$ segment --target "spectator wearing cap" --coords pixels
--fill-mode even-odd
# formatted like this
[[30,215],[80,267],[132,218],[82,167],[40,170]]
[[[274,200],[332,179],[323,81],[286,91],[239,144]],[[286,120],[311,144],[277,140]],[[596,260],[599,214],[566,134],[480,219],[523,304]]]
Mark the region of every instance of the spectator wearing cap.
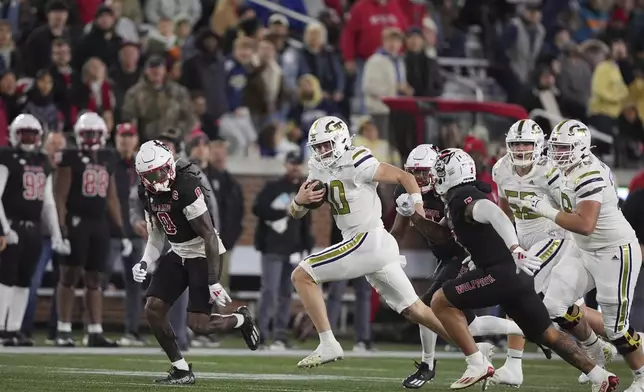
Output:
[[112,237],[105,273],[106,280],[105,287],[109,282],[116,260],[120,259],[123,265],[122,270],[124,274],[123,280],[126,294],[125,301],[125,333],[120,343],[124,345],[141,345],[145,344],[139,333],[139,323],[142,311],[142,286],[133,281],[131,274],[131,270],[135,263],[140,261],[144,245],[142,238],[137,235],[132,228],[130,221],[130,212],[129,197],[131,189],[137,185],[138,180],[134,165],[134,158],[139,140],[137,131],[134,125],[129,123],[123,123],[116,126],[116,149],[118,153],[114,174],[117,192],[120,203],[123,222],[123,234],[132,241],[134,251],[127,257],[121,257],[121,237],[119,230],[110,221]]
[[122,43],[122,39],[114,32],[115,22],[115,17],[111,8],[102,4],[97,10],[91,29],[88,33],[83,35],[75,46],[72,59],[72,64],[78,72],[90,57],[98,57],[108,68],[112,66],[117,62],[118,56],[118,52]]
[[253,124],[245,99],[245,91],[248,84],[249,72],[259,65],[253,53],[255,46],[253,40],[247,37],[239,37],[235,42],[232,56],[225,61],[226,93],[229,105],[229,112],[220,117],[220,135],[230,143],[231,151],[237,154],[246,154],[249,148],[257,139],[257,133]]
[[[115,20],[114,29],[115,34],[121,38],[123,42],[138,43],[140,39],[137,24],[131,19],[123,15],[124,0],[108,0],[105,2],[105,6],[109,6],[112,11]],[[89,23],[85,26],[84,31],[87,35],[91,30],[94,23]]]
[[220,52],[219,41],[219,37],[205,26],[198,34],[195,40],[195,44],[196,54],[183,63],[182,78],[182,84],[192,93],[199,91],[205,95],[207,112],[216,120],[222,115],[229,111],[229,103],[227,97],[226,83],[225,60]]
[[492,189],[491,199],[495,202],[498,202],[498,189],[486,164],[486,161],[488,157],[488,152],[484,141],[473,136],[470,135],[465,138],[464,143],[463,150],[471,156],[475,163],[477,174],[477,180],[486,183],[490,185]]
[[295,87],[297,83],[297,78],[306,74],[310,74],[316,77],[319,81],[324,97],[338,103],[342,101],[344,97],[345,85],[345,75],[339,58],[327,45],[327,30],[320,22],[311,22],[306,26],[304,34],[304,47],[298,51],[297,65],[292,73],[287,67],[284,68],[287,85],[291,88]]
[[382,33],[382,47],[373,54],[365,63],[362,83],[366,110],[386,139],[389,135],[389,107],[381,100],[385,97],[408,96],[413,96],[414,91],[408,84],[404,60],[400,54],[403,44],[403,32],[398,28],[385,28]]
[[179,138],[194,127],[195,119],[192,111],[190,97],[188,91],[182,86],[166,79],[166,73],[165,60],[158,56],[151,56],[146,63],[144,74],[139,82],[127,91],[122,109],[122,119],[129,122],[133,122],[137,127],[142,142],[156,138],[168,128],[174,128],[180,131]]
[[202,9],[201,0],[146,0],[145,5],[145,15],[147,20],[152,24],[156,24],[164,17],[172,19],[178,15],[186,15],[193,26],[198,22],[201,17]]
[[53,0],[48,3],[46,17],[48,23],[35,29],[28,37],[22,50],[22,54],[25,62],[25,72],[27,76],[34,77],[40,69],[49,67],[51,64],[51,52],[52,42],[57,38],[69,38],[66,25],[69,14],[67,5],[62,1]]
[[336,116],[341,117],[339,109],[333,101],[325,98],[321,89],[317,78],[310,74],[305,74],[298,79],[297,104],[293,105],[287,115],[288,125],[287,131],[288,139],[293,142],[299,144],[303,147],[306,143],[308,132],[312,124],[319,118],[325,116]]
[[39,121],[47,132],[55,132],[62,131],[63,124],[62,117],[55,103],[53,88],[53,82],[52,77],[48,70],[44,69],[37,73],[35,83],[27,93],[27,100],[24,108],[24,112],[34,115]]
[[131,42],[124,42],[121,46],[118,56],[118,61],[108,71],[109,78],[112,82],[112,87],[115,98],[115,120],[117,123],[121,122],[121,108],[123,104],[126,92],[138,82],[141,76],[142,68],[140,60],[141,54],[139,45]]
[[398,5],[397,0],[365,0],[355,2],[349,12],[349,17],[342,31],[340,45],[345,67],[348,73],[355,76],[354,93],[356,98],[353,109],[363,115],[365,110],[363,87],[364,78],[362,74],[365,61],[371,57],[382,46],[382,35],[385,29],[392,27],[405,31],[408,27],[408,22],[405,15]]
[[105,121],[109,131],[113,131],[114,121],[115,97],[112,90],[112,87],[107,77],[107,72],[105,64],[98,57],[92,57],[86,62],[82,68],[82,82],[73,93],[73,102],[76,108],[80,111],[90,111],[98,113]]
[[17,48],[13,36],[11,26],[7,20],[0,20],[0,74],[10,70],[20,77],[24,74],[24,65],[22,55]]
[[545,30],[541,23],[541,17],[540,4],[531,4],[523,6],[520,16],[513,18],[503,32],[497,51],[497,61],[501,70],[500,77],[496,79],[508,95],[508,100],[513,103],[520,99],[524,89],[529,82],[542,48],[545,36]]
[[424,38],[422,30],[418,27],[413,27],[407,30],[406,40],[405,65],[407,80],[417,97],[436,97],[441,95],[443,90],[443,81],[440,72],[440,68],[435,59],[428,56],[426,52],[427,44]]
[[[268,20],[267,27],[267,34],[275,44],[277,52],[280,57],[280,64],[286,60],[282,58],[290,47],[288,41],[290,24],[288,18],[281,14],[276,13],[271,15]],[[290,58],[285,61],[295,61],[295,58]],[[292,53],[288,54],[292,57]]]
[[287,212],[289,204],[304,181],[302,170],[303,158],[298,152],[291,152],[286,157],[286,172],[284,176],[274,181],[267,182],[257,195],[253,204],[253,213],[258,219],[255,234],[255,247],[261,254],[262,271],[261,280],[261,293],[259,305],[259,327],[263,333],[262,339],[267,339],[271,335],[269,326],[272,324],[273,347],[277,349],[288,347],[288,326],[290,318],[292,287],[290,277],[294,267],[312,250],[314,244],[311,229],[311,213],[300,220],[292,218]]
[[74,94],[82,83],[81,76],[70,66],[71,58],[71,49],[69,43],[65,40],[61,38],[57,38],[52,43],[51,56],[52,54],[52,64],[49,69],[53,82],[54,101],[62,115],[63,119],[63,129],[67,130],[71,130],[74,123],[76,121],[78,109],[74,104]]

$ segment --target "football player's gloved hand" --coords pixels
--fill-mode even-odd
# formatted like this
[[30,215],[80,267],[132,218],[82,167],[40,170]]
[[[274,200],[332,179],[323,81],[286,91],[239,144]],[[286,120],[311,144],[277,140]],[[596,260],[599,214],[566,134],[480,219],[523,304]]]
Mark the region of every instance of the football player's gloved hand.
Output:
[[471,258],[471,256],[467,256],[462,262],[462,265],[467,266],[470,272],[471,271],[476,269],[476,267],[474,263]]
[[121,238],[121,256],[123,257],[127,257],[131,255],[133,248],[131,240],[127,238],[123,238],[122,240]]
[[534,272],[539,270],[541,268],[542,260],[537,257],[528,254],[524,249],[520,247],[516,247],[512,252],[513,257],[517,268],[517,274],[522,271],[531,276],[534,276]]
[[232,301],[230,297],[224,288],[220,283],[216,283],[209,286],[210,296],[210,303],[216,303],[219,307],[224,307]]
[[413,215],[415,211],[415,205],[411,198],[409,194],[403,192],[396,200],[396,206],[397,204],[396,210],[398,214],[405,217],[409,217]]
[[71,249],[70,244],[68,239],[64,239],[61,237],[52,237],[51,244],[52,250],[57,254],[65,256],[70,255],[71,251]]
[[533,195],[531,195],[519,201],[519,205],[535,212],[539,215],[547,218],[554,221],[559,210],[553,207],[550,203],[547,198],[543,198]]
[[141,261],[141,262],[135,264],[132,269],[133,279],[134,281],[139,283],[143,282],[146,278],[147,274],[147,264],[144,265],[145,262]]
[[7,245],[14,245],[19,243],[19,237],[17,233],[12,229],[10,228],[10,229],[5,231],[5,236]]

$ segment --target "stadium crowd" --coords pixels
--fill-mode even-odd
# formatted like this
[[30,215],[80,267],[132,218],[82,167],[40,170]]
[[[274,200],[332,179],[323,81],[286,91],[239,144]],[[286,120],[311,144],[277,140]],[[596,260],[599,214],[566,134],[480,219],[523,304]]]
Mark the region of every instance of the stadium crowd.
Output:
[[[111,133],[110,143],[121,155],[117,174],[121,204],[127,218],[128,192],[135,182],[131,160],[141,142],[160,138],[182,154],[198,162],[208,177],[217,183],[218,225],[225,248],[232,249],[240,236],[243,205],[240,185],[226,169],[227,155],[274,157],[302,163],[292,154],[308,156],[306,145],[308,127],[320,116],[335,115],[351,121],[356,135],[353,144],[367,146],[379,160],[399,166],[406,149],[394,145],[392,135],[410,130],[395,126],[383,97],[441,97],[446,83],[436,57],[473,57],[490,61],[489,73],[504,90],[508,102],[522,105],[528,111],[540,108],[559,117],[577,118],[616,138],[615,148],[620,166],[641,158],[644,144],[644,48],[638,38],[644,28],[644,2],[635,0],[523,1],[390,0],[324,1],[281,0],[275,3],[316,20],[307,24],[253,3],[236,0],[5,0],[0,3],[0,145],[8,145],[8,124],[21,113],[33,113],[47,131],[45,149],[55,166],[57,153],[72,141],[68,137],[80,112],[91,111],[101,114]],[[430,137],[443,147],[462,147],[476,159],[481,179],[493,185],[489,170],[504,150],[491,145],[487,129],[475,126],[467,133],[457,122],[444,123],[440,134]],[[52,250],[46,245],[33,284],[22,332],[31,333],[35,295]],[[127,235],[138,240],[131,264],[143,247],[144,223],[125,218]],[[139,300],[131,304],[127,336],[138,341]],[[558,122],[546,117],[537,119],[546,131]],[[133,285],[128,295],[138,299],[141,294]],[[600,145],[600,152],[611,153],[611,147]],[[118,257],[118,246],[114,246],[112,261]]]

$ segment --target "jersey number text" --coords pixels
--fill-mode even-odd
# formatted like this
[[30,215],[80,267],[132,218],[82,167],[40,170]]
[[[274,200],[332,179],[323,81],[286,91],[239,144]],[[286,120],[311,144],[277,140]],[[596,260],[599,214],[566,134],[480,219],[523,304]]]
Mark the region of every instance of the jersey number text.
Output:
[[82,179],[82,195],[86,197],[94,197],[98,196],[103,198],[107,196],[107,191],[109,184],[109,173],[105,170],[92,170],[88,169],[83,172]]
[[331,207],[331,211],[333,215],[345,215],[350,213],[350,207],[345,195],[345,190],[344,186],[342,182],[338,180],[333,180],[329,182],[328,200]]
[[516,204],[511,202],[510,198],[522,200],[529,196],[536,196],[536,193],[532,192],[521,192],[509,190],[505,190],[505,194],[509,205],[513,212],[516,219],[527,220],[539,218],[539,216],[529,209],[524,207],[520,207]]
[[157,217],[159,221],[163,227],[164,231],[167,235],[175,235],[177,232],[177,228],[170,216],[167,212],[157,212]]
[[30,201],[33,200],[44,200],[44,193],[46,182],[46,177],[44,173],[40,172],[37,173],[33,172],[24,172],[22,177],[23,181],[23,198]]

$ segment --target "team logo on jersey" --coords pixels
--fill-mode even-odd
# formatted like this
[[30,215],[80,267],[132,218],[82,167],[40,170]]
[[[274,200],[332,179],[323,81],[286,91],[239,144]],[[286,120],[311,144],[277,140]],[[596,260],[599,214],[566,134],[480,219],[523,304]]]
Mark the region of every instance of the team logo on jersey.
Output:
[[172,199],[174,200],[178,200],[179,196],[178,197],[178,192],[175,190],[173,190],[172,193]]
[[464,202],[466,205],[471,203],[473,200],[471,196],[469,197],[467,197],[464,201]]

